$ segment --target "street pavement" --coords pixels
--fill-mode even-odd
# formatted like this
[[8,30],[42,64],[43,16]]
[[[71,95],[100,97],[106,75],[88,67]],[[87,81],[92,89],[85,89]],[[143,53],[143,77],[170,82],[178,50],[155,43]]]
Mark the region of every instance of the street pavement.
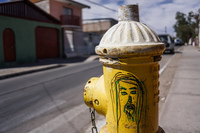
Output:
[[45,133],[80,133],[82,128],[86,126],[90,121],[90,116],[88,107],[84,104],[83,97],[83,89],[87,81],[92,77],[99,77],[102,73],[102,64],[97,60],[90,57],[82,61],[77,61],[73,63],[66,63],[66,66],[49,70],[42,71],[6,79],[0,81],[0,132],[3,133]]
[[[181,57],[178,61],[178,66],[176,69],[175,75],[170,89],[165,102],[162,109],[159,113],[159,125],[164,129],[166,133],[200,133],[200,86],[200,52],[198,47],[188,46],[183,46],[183,49],[181,53]],[[22,66],[15,68],[10,68],[0,69],[0,79],[8,78],[10,77],[33,72],[40,71],[47,69],[50,69],[56,67],[62,67],[62,65],[70,65],[70,63],[61,61],[55,64],[45,63],[43,65],[39,65]],[[102,117],[98,117],[101,123],[96,125],[100,129],[105,123],[105,119]],[[88,61],[96,59],[98,57],[95,55],[85,59],[82,61]],[[91,129],[85,129],[87,133],[91,131]],[[77,59],[73,59],[75,63]]]

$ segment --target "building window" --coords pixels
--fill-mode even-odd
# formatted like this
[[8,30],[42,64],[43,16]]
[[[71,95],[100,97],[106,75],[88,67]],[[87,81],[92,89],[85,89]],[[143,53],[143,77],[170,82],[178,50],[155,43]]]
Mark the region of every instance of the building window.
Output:
[[73,13],[71,8],[63,7],[63,15],[72,15]]

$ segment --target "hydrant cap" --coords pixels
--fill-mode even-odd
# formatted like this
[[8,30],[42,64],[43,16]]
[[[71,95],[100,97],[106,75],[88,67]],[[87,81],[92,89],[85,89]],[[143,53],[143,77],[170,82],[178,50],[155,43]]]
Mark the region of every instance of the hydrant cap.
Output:
[[118,20],[121,21],[135,21],[139,22],[139,12],[138,5],[123,5],[119,7],[118,12]]
[[123,8],[119,8],[120,11],[119,22],[108,30],[104,35],[101,40],[99,45],[97,46],[95,50],[98,55],[106,56],[111,57],[120,57],[135,56],[156,55],[160,55],[164,52],[165,47],[164,43],[162,43],[156,33],[146,25],[132,20],[136,17],[130,17],[131,14],[130,11],[128,13],[127,18],[120,15],[127,14],[122,12],[130,9],[131,11],[135,11],[132,8],[136,7],[134,6],[127,5],[127,9],[125,10],[126,6],[123,6]]

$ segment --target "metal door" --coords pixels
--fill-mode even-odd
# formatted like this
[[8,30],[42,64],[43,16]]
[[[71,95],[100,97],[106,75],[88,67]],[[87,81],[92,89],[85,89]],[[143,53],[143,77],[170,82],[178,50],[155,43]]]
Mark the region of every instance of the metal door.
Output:
[[42,27],[37,27],[35,31],[36,39],[36,58],[39,59],[51,58],[55,58],[59,57],[59,47],[58,34],[58,30],[54,28]]
[[10,29],[8,28],[3,31],[3,36],[4,52],[4,61],[7,62],[12,62],[16,60],[16,56],[15,45],[15,37],[14,32]]

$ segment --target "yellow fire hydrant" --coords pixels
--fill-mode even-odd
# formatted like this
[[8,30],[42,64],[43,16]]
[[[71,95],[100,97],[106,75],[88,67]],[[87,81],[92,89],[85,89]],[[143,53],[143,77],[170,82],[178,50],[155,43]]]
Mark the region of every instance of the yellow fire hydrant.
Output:
[[100,55],[100,62],[103,63],[103,74],[100,78],[96,77],[90,79],[85,86],[83,95],[86,105],[96,110],[100,114],[106,116],[106,124],[100,131],[100,133],[154,133],[158,132],[158,121],[159,83],[159,62],[161,59],[161,55],[165,48],[165,44],[161,43],[158,37],[154,31],[144,24],[139,23],[138,6],[136,5],[119,6],[119,22],[108,30],[103,37],[99,45],[95,49],[97,54]]

